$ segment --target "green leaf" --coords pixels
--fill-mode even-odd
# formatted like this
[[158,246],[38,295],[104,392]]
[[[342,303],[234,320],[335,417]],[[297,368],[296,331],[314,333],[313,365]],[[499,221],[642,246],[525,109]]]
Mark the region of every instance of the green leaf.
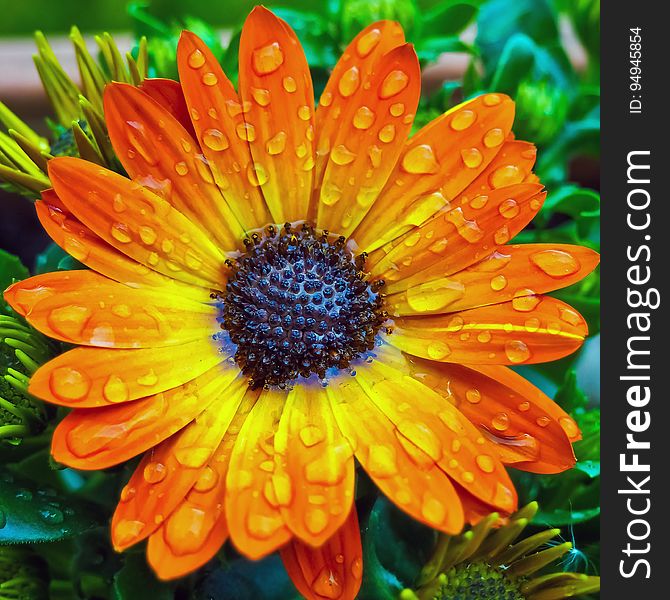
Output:
[[429,37],[433,36],[440,37],[455,36],[463,31],[476,15],[478,11],[477,5],[471,2],[465,2],[457,0],[447,0],[446,2],[442,2],[423,15],[421,30],[422,37]]
[[319,14],[285,8],[277,8],[272,11],[279,17],[287,21],[297,34],[307,59],[310,68],[320,67],[331,70],[339,58],[339,50],[333,32],[334,27]]
[[395,600],[402,589],[411,586],[422,568],[430,556],[435,540],[435,532],[419,523],[394,506],[385,497],[381,496],[375,502],[364,530],[363,547],[364,577],[359,600]]
[[475,52],[474,48],[462,41],[456,36],[440,36],[436,37],[423,38],[417,41],[415,45],[415,49],[420,60],[427,62],[434,62],[441,54],[454,52],[474,54]]
[[35,274],[41,274],[61,270],[71,270],[86,269],[84,265],[72,257],[56,244],[53,243],[48,246],[46,250],[38,255],[35,262]]
[[534,223],[540,227],[546,227],[550,219],[557,213],[571,217],[575,219],[583,235],[587,234],[588,219],[600,219],[600,195],[596,191],[571,184],[567,184],[551,190],[540,212],[535,218]]
[[[19,258],[0,249],[0,294],[10,285],[14,282],[28,278],[30,274],[28,270]],[[0,302],[0,314],[11,314],[9,309],[3,298]]]
[[174,596],[173,585],[159,581],[147,565],[144,553],[126,553],[124,566],[114,575],[113,590],[115,600],[136,600],[141,597],[153,600],[172,600]]
[[90,509],[69,497],[62,496],[50,489],[39,489],[33,482],[21,479],[2,468],[0,476],[0,523],[5,523],[0,529],[0,545],[10,544],[51,542],[79,535],[83,532],[99,524]]

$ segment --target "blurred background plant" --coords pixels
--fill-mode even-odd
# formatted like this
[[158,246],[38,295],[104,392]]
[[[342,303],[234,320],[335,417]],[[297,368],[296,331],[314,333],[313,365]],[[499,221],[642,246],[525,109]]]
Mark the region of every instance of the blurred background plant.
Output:
[[[505,92],[517,100],[515,135],[538,144],[537,174],[550,192],[534,223],[516,239],[520,242],[566,242],[599,248],[600,214],[599,177],[599,0],[323,0],[288,0],[266,3],[294,27],[305,49],[318,95],[344,46],[362,27],[379,18],[400,20],[420,58],[424,75],[424,91],[416,120],[417,128],[458,103],[487,91]],[[158,0],[145,3],[116,0],[96,0],[94,10],[83,0],[12,2],[1,0],[0,53],[8,46],[8,37],[35,35],[35,64],[46,93],[27,116],[19,105],[0,104],[0,201],[4,215],[0,223],[0,247],[12,253],[0,252],[0,288],[34,273],[82,266],[46,239],[34,216],[29,201],[49,186],[45,163],[54,155],[78,155],[119,170],[106,133],[100,98],[105,83],[113,79],[139,84],[146,76],[176,78],[175,51],[180,30],[188,27],[208,42],[231,79],[236,80],[240,27],[254,1]],[[106,526],[118,493],[132,470],[132,464],[98,473],[82,473],[51,463],[48,450],[51,431],[64,412],[41,404],[27,393],[26,384],[35,367],[63,349],[38,334],[2,303],[0,313],[0,598],[39,598],[47,585],[52,598],[135,599],[142,595],[157,599],[192,598],[284,600],[297,597],[277,556],[255,563],[240,559],[228,546],[214,562],[190,577],[173,584],[158,583],[147,568],[141,552],[116,555],[110,548]],[[573,545],[554,569],[597,574],[599,543],[599,271],[556,295],[581,310],[589,322],[591,336],[580,353],[554,363],[518,369],[573,415],[583,431],[583,440],[575,445],[578,467],[557,477],[514,472],[521,502],[539,501],[540,507],[527,528],[532,533],[562,527],[562,540]],[[360,598],[390,599],[415,585],[432,553],[436,535],[377,498],[374,487],[361,475],[357,493],[364,531],[366,574]],[[70,63],[52,49],[50,39],[59,40],[69,34]],[[4,592],[3,576],[31,592]],[[0,92],[11,91],[12,81],[4,80]],[[12,561],[26,566],[12,571]]]

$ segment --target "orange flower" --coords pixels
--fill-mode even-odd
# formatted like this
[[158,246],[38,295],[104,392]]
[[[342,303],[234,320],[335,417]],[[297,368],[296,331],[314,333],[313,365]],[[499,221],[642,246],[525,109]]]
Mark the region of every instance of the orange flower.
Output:
[[413,517],[451,535],[495,509],[505,515],[517,509],[517,497],[504,465],[540,473],[560,472],[574,465],[571,443],[580,437],[574,421],[540,391],[504,365],[550,361],[575,351],[588,333],[584,319],[570,307],[544,294],[580,280],[597,265],[597,254],[585,248],[562,245],[506,245],[538,212],[545,195],[532,170],[536,150],[511,135],[515,106],[505,95],[487,94],[456,107],[408,139],[420,93],[420,64],[397,23],[377,22],[358,34],[337,64],[315,112],[308,63],[291,28],[267,10],[256,7],[245,24],[240,43],[239,96],[201,40],[185,31],[177,48],[181,90],[175,82],[150,81],[141,89],[120,83],[107,86],[104,102],[111,140],[129,179],[77,158],[52,159],[48,167],[53,186],[36,205],[39,218],[53,240],[92,270],[49,273],[12,285],[4,297],[41,332],[78,346],[37,370],[29,391],[45,400],[74,409],[55,430],[52,451],[58,461],[79,469],[102,469],[146,453],[125,489],[112,522],[112,540],[120,551],[148,537],[148,559],[160,578],[180,577],[208,561],[228,538],[242,554],[255,559],[279,549],[295,585],[308,598],[355,598],[361,579],[361,547],[354,501],[354,458],[388,497]]

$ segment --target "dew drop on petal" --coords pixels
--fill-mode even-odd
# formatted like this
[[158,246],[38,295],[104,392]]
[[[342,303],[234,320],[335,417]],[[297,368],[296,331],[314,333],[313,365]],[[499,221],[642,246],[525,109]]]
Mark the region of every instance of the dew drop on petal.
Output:
[[483,472],[488,473],[492,473],[495,469],[495,463],[492,457],[485,454],[481,454],[476,457],[476,461],[477,465]]
[[284,56],[279,44],[275,42],[253,50],[252,56],[252,66],[255,72],[260,76],[267,75],[276,71],[284,63]]
[[492,188],[495,189],[523,182],[524,174],[518,166],[514,165],[507,165],[498,168],[490,175],[489,182]]
[[390,477],[396,474],[398,470],[396,455],[395,450],[392,446],[388,446],[379,444],[371,444],[368,451],[368,461],[366,467],[373,477],[384,478]]
[[484,105],[489,106],[495,106],[501,103],[502,101],[502,97],[497,94],[486,94],[483,99],[483,101]]
[[524,342],[520,340],[508,340],[505,344],[505,353],[510,362],[514,364],[522,363],[526,361],[530,358],[531,354],[530,350]]
[[455,114],[450,123],[451,128],[457,131],[461,131],[466,129],[472,125],[475,121],[477,116],[475,112],[471,110],[467,109],[463,109]]
[[518,216],[520,209],[518,203],[513,199],[509,198],[501,202],[498,207],[498,210],[501,216],[508,219]]
[[385,78],[380,87],[379,94],[382,99],[386,99],[396,95],[406,88],[409,82],[409,78],[407,74],[400,70],[392,70]]
[[441,501],[429,494],[425,494],[423,500],[421,509],[422,511],[422,516],[430,523],[434,525],[438,525],[442,524],[447,514],[447,510],[445,506]]
[[362,59],[369,55],[380,42],[382,38],[382,34],[380,30],[375,28],[360,37],[356,45],[357,52]]
[[450,354],[451,350],[449,346],[444,342],[438,340],[430,342],[427,347],[427,353],[430,358],[436,360],[440,360],[444,358]]
[[373,112],[366,106],[362,106],[357,109],[353,119],[353,124],[356,128],[361,130],[365,130],[369,129],[372,125],[374,121],[375,116]]
[[559,418],[558,422],[569,438],[573,438],[579,435],[579,429],[572,417],[564,416]]
[[492,419],[492,427],[498,431],[504,431],[508,429],[510,424],[510,420],[508,415],[503,412],[498,412]]
[[215,85],[219,82],[215,74],[211,72],[206,72],[208,73],[203,74],[202,79],[203,84],[210,87]]
[[331,158],[334,163],[341,166],[346,165],[351,163],[356,159],[356,155],[347,148],[343,143],[339,145],[334,147],[331,153]]
[[552,278],[560,278],[575,274],[579,271],[581,265],[577,259],[571,253],[559,250],[551,249],[534,253],[530,257],[530,261]]
[[159,483],[161,481],[165,478],[167,474],[167,470],[166,466],[162,463],[158,462],[148,462],[143,471],[143,476],[146,481],[151,484]]
[[467,390],[465,396],[466,396],[466,400],[472,404],[476,404],[481,402],[481,393],[476,388],[472,388]]
[[401,166],[407,173],[416,174],[429,174],[436,173],[439,169],[439,165],[436,159],[432,146],[426,144],[422,144],[414,147],[405,153],[402,159]]
[[482,154],[479,149],[474,147],[470,148],[461,150],[461,157],[465,165],[469,168],[477,168],[482,164],[483,158]]
[[61,399],[72,401],[82,400],[88,393],[91,387],[92,383],[88,375],[83,372],[71,367],[58,367],[51,372],[49,380],[49,387],[54,394]]
[[280,131],[266,142],[266,150],[268,154],[272,155],[276,155],[280,154],[284,151],[286,146],[287,136],[286,132]]
[[322,597],[331,600],[336,600],[342,596],[343,592],[342,584],[339,579],[339,575],[333,571],[328,566],[324,566],[319,572],[311,584],[312,590],[318,597]]
[[111,403],[126,402],[129,397],[129,390],[127,385],[123,379],[116,375],[110,375],[105,383],[103,387],[103,395],[106,400]]
[[500,291],[504,289],[507,285],[507,280],[504,275],[500,274],[492,278],[490,282],[491,289],[495,291]]
[[284,90],[289,93],[293,93],[297,90],[297,86],[296,82],[294,78],[290,76],[284,77],[282,82]]
[[205,63],[205,56],[200,50],[196,49],[189,55],[188,59],[188,63],[191,68],[198,69],[202,67]]
[[113,238],[117,241],[121,243],[128,243],[132,241],[129,229],[125,224],[121,223],[114,223],[111,228],[111,234]]
[[204,145],[208,148],[215,151],[220,151],[229,148],[229,141],[225,134],[217,129],[211,128],[204,130],[202,140]]

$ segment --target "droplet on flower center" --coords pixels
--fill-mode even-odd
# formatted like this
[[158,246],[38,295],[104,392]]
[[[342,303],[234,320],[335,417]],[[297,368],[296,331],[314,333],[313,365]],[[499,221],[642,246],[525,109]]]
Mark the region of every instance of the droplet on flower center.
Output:
[[329,369],[346,369],[352,361],[374,347],[376,336],[387,315],[382,308],[382,298],[378,292],[384,284],[380,281],[368,282],[364,276],[365,255],[356,256],[346,247],[344,238],[317,231],[306,225],[294,227],[288,224],[281,227],[271,226],[245,240],[246,251],[236,259],[228,261],[231,271],[225,291],[220,295],[221,325],[236,346],[235,359],[253,387],[286,387],[299,377],[309,377],[314,374],[324,380]]

